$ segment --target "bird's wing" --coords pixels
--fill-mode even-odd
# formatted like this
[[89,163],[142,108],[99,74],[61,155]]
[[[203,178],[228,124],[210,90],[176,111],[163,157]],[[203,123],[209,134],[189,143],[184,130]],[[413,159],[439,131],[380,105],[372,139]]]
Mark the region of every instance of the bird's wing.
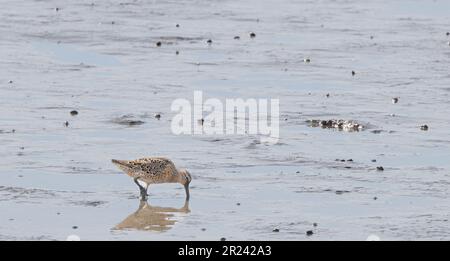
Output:
[[168,172],[173,173],[176,169],[173,163],[169,159],[163,158],[144,158],[133,161],[132,162],[133,167],[139,172],[142,172],[142,175],[151,175],[149,176],[161,175]]

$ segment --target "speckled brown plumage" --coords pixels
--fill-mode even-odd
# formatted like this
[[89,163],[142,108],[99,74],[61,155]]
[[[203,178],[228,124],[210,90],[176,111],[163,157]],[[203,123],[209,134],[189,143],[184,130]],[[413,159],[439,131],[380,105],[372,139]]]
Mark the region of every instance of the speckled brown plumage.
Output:
[[191,181],[191,177],[188,171],[177,169],[171,160],[161,157],[150,157],[134,160],[117,160],[113,159],[112,162],[122,170],[129,176],[133,178],[141,191],[141,196],[146,200],[146,192],[150,184],[167,183],[179,183],[185,186],[187,199],[189,199],[189,184]]

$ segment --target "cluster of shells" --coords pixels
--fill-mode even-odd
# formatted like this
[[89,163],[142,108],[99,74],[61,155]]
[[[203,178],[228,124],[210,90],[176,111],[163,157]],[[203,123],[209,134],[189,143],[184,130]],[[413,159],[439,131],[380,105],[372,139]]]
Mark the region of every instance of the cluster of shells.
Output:
[[364,129],[364,126],[354,121],[350,120],[338,120],[333,119],[329,120],[310,120],[306,121],[310,124],[311,127],[318,127],[334,129],[345,131],[359,131]]

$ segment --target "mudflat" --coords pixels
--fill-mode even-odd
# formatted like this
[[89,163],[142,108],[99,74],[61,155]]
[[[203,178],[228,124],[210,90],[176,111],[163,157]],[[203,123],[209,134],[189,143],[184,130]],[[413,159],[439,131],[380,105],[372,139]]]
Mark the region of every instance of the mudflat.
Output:
[[[221,240],[364,240],[371,237],[386,240],[449,240],[450,130],[450,92],[449,1],[426,1],[401,0],[397,1],[245,1],[45,1],[3,0],[0,15],[0,240],[98,240]],[[171,131],[171,103],[178,98],[191,99],[195,90],[202,90],[205,96],[219,98],[278,98],[280,102],[280,138],[278,144],[265,144],[255,135],[174,135]],[[184,188],[171,183],[149,187],[149,202],[140,202],[136,185],[110,162],[112,158],[131,159],[149,156],[167,156],[178,166],[188,168],[193,177],[190,203],[184,204]],[[337,128],[314,128],[308,121],[326,121],[341,119],[362,124],[366,128],[356,131],[341,131]]]

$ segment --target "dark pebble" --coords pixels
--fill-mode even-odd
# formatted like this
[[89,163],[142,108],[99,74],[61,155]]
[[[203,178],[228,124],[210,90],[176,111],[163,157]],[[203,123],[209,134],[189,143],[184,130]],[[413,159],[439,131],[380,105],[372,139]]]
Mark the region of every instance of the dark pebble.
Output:
[[450,36],[450,32],[447,32],[446,35],[449,36]]
[[8,82],[11,84],[14,82],[11,80]]
[[256,36],[257,35],[253,32],[252,32],[249,34],[251,38],[255,38]]
[[239,40],[240,38],[240,36],[234,36],[235,41],[236,40]]
[[312,230],[308,230],[307,232],[306,230],[306,235],[308,236],[312,236],[314,234]]
[[342,159],[339,161],[344,162],[345,162],[345,159]]
[[279,232],[279,230],[280,229],[277,228],[273,229],[273,232]]
[[78,226],[72,226],[72,229],[78,229]]
[[317,223],[313,223],[313,226],[316,227],[319,225]]
[[327,92],[326,97],[329,98],[330,96],[329,92],[328,94]]
[[114,25],[116,23],[113,21],[110,23]]
[[212,44],[212,40],[210,39],[209,38],[206,42],[208,43],[206,44]]
[[59,11],[60,10],[57,6],[55,9],[55,11]]
[[206,228],[202,228],[201,231],[206,231]]
[[178,24],[176,24],[177,29],[179,27],[181,26]]
[[67,120],[64,124],[65,127],[68,127],[69,126],[69,122]]
[[155,116],[154,117],[159,120],[160,120],[161,116],[160,114],[155,114]]
[[354,71],[352,71],[352,76],[355,76],[356,72]]
[[421,130],[426,131],[429,129],[428,125],[422,125],[420,128]]
[[74,116],[78,115],[78,111],[74,110],[69,113],[71,114],[69,115]]
[[384,168],[382,166],[378,166],[377,169],[379,171],[384,171]]
[[226,241],[226,239],[227,238],[223,237],[219,240],[222,241]]
[[371,133],[378,134],[379,134],[383,131],[381,130],[372,130]]
[[179,51],[178,50],[174,53],[177,55],[179,55]]
[[240,206],[242,204],[240,203],[236,203],[237,206]]
[[353,159],[349,159],[346,161],[350,162],[353,162]]
[[301,171],[296,171],[297,174],[301,173],[299,172]]
[[161,47],[162,44],[159,40],[156,44],[157,47]]
[[375,159],[370,160],[373,162],[377,162],[377,160]]
[[374,197],[373,200],[377,200],[377,197]]

